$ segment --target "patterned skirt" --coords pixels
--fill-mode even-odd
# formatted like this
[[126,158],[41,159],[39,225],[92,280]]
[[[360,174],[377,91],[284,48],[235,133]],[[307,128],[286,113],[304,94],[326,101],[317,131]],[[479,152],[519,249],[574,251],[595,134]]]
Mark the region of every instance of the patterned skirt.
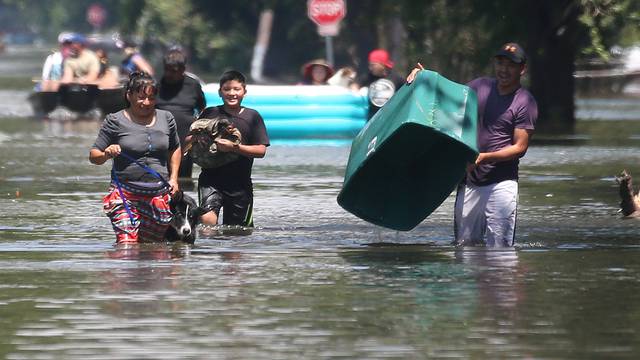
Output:
[[123,195],[131,213],[130,215],[127,211],[117,187],[112,184],[109,189],[107,194],[103,199],[103,209],[106,215],[110,218],[112,226],[116,235],[116,243],[123,243],[152,242],[159,242],[164,241],[165,233],[172,219],[169,204],[170,195],[168,193],[157,195],[144,195],[132,193],[122,188]]

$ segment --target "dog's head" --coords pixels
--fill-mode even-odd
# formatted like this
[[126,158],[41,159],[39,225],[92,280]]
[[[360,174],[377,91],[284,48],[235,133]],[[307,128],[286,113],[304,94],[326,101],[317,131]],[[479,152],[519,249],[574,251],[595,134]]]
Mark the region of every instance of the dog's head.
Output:
[[344,67],[340,69],[327,81],[329,85],[348,87],[355,81],[356,76],[356,72],[353,68],[349,67]]
[[626,200],[630,201],[633,197],[634,193],[631,175],[624,169],[619,175],[615,177],[616,181],[619,185],[619,189],[621,198],[625,201]]
[[196,226],[198,225],[200,217],[203,213],[201,209],[197,204],[195,200],[180,190],[173,195],[170,202],[170,207],[173,217],[170,225],[176,233],[177,239],[169,239],[172,240],[179,240],[184,242],[194,244],[196,237]]
[[619,185],[619,193],[621,201],[620,204],[621,211],[624,216],[631,216],[636,217],[640,216],[640,199],[633,189],[632,178],[630,174],[625,170],[618,176],[616,176],[616,181]]
[[627,185],[631,179],[631,175],[624,169],[619,175],[615,177],[617,183]]

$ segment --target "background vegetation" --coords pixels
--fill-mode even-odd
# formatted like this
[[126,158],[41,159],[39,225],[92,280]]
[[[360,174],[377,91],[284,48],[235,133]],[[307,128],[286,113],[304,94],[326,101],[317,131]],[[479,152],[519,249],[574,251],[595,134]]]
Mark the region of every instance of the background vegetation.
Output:
[[[416,60],[456,81],[465,82],[476,76],[491,73],[490,58],[498,46],[507,41],[518,41],[527,49],[530,58],[528,84],[538,101],[541,110],[540,125],[544,131],[570,131],[574,128],[573,106],[575,62],[595,58],[608,60],[613,46],[629,46],[640,42],[640,0],[465,0],[347,0],[347,15],[334,42],[336,66],[353,65],[361,72],[366,71],[366,55],[372,48],[381,47],[389,49],[397,63],[397,71],[404,75]],[[95,2],[101,3],[109,13],[101,32],[117,32],[144,40],[145,44],[180,45],[189,51],[192,64],[202,71],[215,74],[231,67],[249,73],[259,16],[266,8],[274,11],[274,20],[270,44],[265,60],[264,71],[266,78],[276,82],[296,82],[302,63],[325,55],[325,40],[317,35],[315,25],[306,17],[306,0],[237,0],[232,2],[203,0],[61,0],[50,1],[27,0],[0,0],[0,31],[30,31],[52,42],[62,29],[88,33],[94,30],[86,20],[86,9]]]

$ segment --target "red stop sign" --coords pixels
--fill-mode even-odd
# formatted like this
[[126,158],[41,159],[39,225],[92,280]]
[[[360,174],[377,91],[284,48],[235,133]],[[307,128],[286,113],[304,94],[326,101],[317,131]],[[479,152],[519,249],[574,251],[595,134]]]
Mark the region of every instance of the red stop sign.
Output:
[[346,13],[346,5],[344,0],[308,0],[307,5],[308,17],[319,26],[335,24],[345,17]]

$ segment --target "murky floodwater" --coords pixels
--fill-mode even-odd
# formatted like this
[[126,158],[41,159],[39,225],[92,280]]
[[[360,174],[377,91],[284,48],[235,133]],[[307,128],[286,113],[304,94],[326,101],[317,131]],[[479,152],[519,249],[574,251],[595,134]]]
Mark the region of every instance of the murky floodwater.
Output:
[[349,151],[348,144],[286,144],[274,142],[265,159],[256,161],[254,169],[256,230],[250,236],[218,236],[201,234],[194,247],[160,245],[125,249],[114,249],[114,235],[99,203],[108,185],[109,166],[93,166],[86,159],[98,125],[89,123],[66,128],[15,116],[28,112],[25,91],[0,92],[0,242],[0,359],[173,359],[428,358],[533,359],[638,358],[640,354],[640,221],[620,219],[616,212],[619,200],[613,176],[625,168],[639,177],[640,107],[626,100],[579,103],[580,111],[604,111],[608,121],[580,121],[576,137],[549,139],[534,144],[523,161],[516,250],[500,251],[451,248],[452,197],[412,232],[394,232],[369,225],[341,209],[336,201]]

